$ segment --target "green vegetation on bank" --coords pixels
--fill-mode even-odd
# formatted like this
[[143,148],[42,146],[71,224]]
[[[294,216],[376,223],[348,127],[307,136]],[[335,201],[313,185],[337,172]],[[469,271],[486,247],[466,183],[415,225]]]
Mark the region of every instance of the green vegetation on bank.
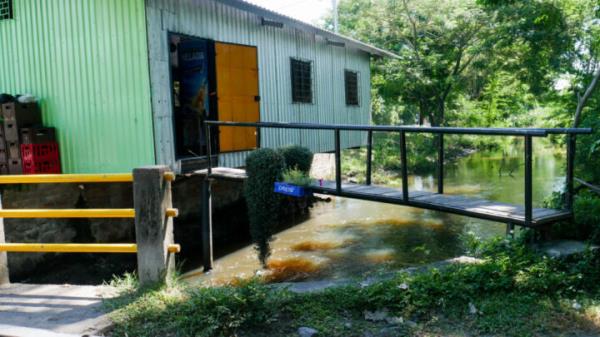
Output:
[[324,336],[363,336],[369,332],[378,337],[385,331],[391,336],[427,336],[440,335],[473,336],[553,336],[600,332],[600,256],[591,252],[563,260],[551,259],[539,255],[517,242],[498,239],[486,244],[472,244],[472,253],[482,258],[483,263],[456,265],[443,269],[414,274],[402,273],[393,278],[381,281],[369,286],[351,286],[327,290],[319,293],[297,294],[265,285],[256,280],[234,286],[211,288],[197,288],[178,283],[170,287],[137,290],[130,279],[121,282],[122,297],[106,302],[111,309],[118,309],[113,315],[115,325],[112,336],[296,336],[298,327],[308,326],[317,329]]

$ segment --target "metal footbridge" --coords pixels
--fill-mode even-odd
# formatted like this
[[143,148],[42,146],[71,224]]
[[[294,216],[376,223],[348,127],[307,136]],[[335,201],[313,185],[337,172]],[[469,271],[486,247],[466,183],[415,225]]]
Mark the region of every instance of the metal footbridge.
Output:
[[[349,125],[264,122],[257,123],[244,122],[206,121],[205,132],[208,155],[211,159],[214,145],[209,141],[211,132],[218,132],[223,127],[256,128],[259,138],[261,129],[281,129],[326,130],[331,131],[335,146],[335,180],[314,182],[310,188],[314,192],[331,195],[415,207],[505,223],[511,231],[516,226],[535,228],[572,217],[574,166],[577,135],[583,135],[592,133],[591,128],[469,128],[447,127]],[[523,138],[524,180],[524,204],[512,204],[460,195],[444,194],[444,158],[445,154],[444,139],[448,135],[473,135]],[[552,135],[566,135],[566,200],[565,209],[534,208],[532,199],[533,183],[533,139],[542,138]],[[430,134],[436,137],[437,165],[437,192],[416,191],[409,191],[408,184],[407,136],[411,134]],[[399,153],[401,164],[402,188],[397,188],[372,185],[373,133],[396,133],[399,138]],[[341,131],[352,131],[366,133],[366,184],[343,183],[342,179],[341,156]],[[245,179],[245,171],[213,166],[210,160],[209,165],[205,172],[206,176],[217,179]],[[211,220],[206,217],[203,226],[208,231]]]

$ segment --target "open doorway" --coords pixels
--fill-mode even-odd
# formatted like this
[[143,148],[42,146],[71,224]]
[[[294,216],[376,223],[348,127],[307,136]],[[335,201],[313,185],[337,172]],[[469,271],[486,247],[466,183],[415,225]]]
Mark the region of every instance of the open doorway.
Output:
[[205,136],[204,121],[217,119],[215,67],[214,62],[214,41],[178,34],[169,34],[169,40],[171,73],[173,96],[173,113],[175,137],[175,151],[177,159],[201,158],[207,156],[207,147]]
[[[175,147],[176,159],[185,162],[193,162],[193,159],[205,159],[207,155],[207,146],[205,138],[205,120],[214,120],[244,122],[260,122],[260,102],[258,76],[258,63],[257,48],[253,46],[225,43],[180,34],[170,33],[169,38],[170,60],[173,96],[173,118],[175,134]],[[257,148],[259,136],[256,128],[247,127],[243,128],[221,127],[218,132],[211,132],[211,143],[213,154],[251,150]]]

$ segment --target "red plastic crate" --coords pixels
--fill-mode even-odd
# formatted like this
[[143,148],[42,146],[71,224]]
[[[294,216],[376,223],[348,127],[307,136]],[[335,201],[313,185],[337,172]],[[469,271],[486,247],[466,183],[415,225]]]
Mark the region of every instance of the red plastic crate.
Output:
[[60,157],[58,144],[55,142],[48,142],[50,143],[34,144],[21,144],[21,153],[23,170],[23,174],[56,174],[61,173]]

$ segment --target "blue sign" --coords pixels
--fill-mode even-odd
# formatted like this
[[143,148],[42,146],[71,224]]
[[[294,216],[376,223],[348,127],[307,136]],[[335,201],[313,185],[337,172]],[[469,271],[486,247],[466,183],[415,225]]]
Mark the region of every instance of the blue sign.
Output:
[[303,197],[306,193],[305,188],[297,185],[290,184],[283,182],[275,182],[274,192],[280,194],[296,197]]

